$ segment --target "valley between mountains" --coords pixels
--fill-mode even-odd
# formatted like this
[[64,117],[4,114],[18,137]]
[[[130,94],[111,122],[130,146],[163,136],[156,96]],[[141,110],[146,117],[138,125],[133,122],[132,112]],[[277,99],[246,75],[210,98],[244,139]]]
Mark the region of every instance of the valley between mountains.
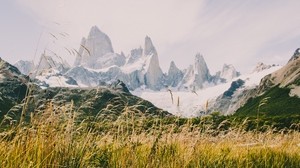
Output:
[[[184,117],[195,117],[209,114],[213,112],[219,112],[224,115],[231,115],[238,111],[238,112],[247,116],[252,112],[246,112],[250,101],[258,97],[263,98],[263,95],[274,88],[286,90],[286,97],[282,103],[287,106],[290,99],[296,104],[288,111],[278,111],[278,108],[268,108],[270,114],[283,115],[291,111],[297,113],[299,107],[297,104],[299,102],[299,49],[297,49],[292,57],[287,64],[283,66],[260,63],[253,67],[252,71],[246,74],[240,74],[231,64],[224,64],[223,68],[215,74],[211,74],[203,56],[199,53],[195,53],[194,62],[185,69],[182,70],[177,67],[175,62],[171,61],[168,72],[163,73],[159,65],[159,55],[150,37],[146,36],[143,46],[132,50],[127,56],[123,53],[115,53],[109,36],[102,32],[97,26],[93,26],[90,31],[87,37],[83,37],[80,46],[78,50],[73,49],[68,51],[77,57],[74,64],[70,65],[60,57],[51,52],[46,50],[36,65],[31,61],[21,60],[13,64],[16,68],[14,73],[17,78],[29,78],[26,80],[22,80],[34,84],[42,90],[71,90],[85,90],[93,87],[96,91],[100,88],[111,88],[112,85],[118,85],[122,83],[121,88],[126,88],[128,94],[137,96],[149,101],[155,106],[174,115]],[[271,106],[277,104],[276,99],[270,102],[265,106]],[[64,99],[72,100],[72,96]],[[3,112],[5,113],[9,108],[7,107]],[[1,64],[6,64],[3,59]],[[252,106],[251,110],[256,110]]]
[[179,69],[172,60],[169,69],[165,74],[159,66],[159,55],[150,37],[146,36],[143,46],[131,50],[130,54],[115,53],[110,38],[97,27],[93,25],[87,37],[83,38],[79,49],[65,49],[77,58],[72,66],[52,51],[45,49],[37,64],[32,61],[20,60],[13,65],[0,58],[0,167],[177,167],[298,167],[300,162],[300,53],[300,49],[296,49],[292,57],[287,56],[289,61],[284,65],[268,65],[259,62],[250,73],[240,74],[231,64],[224,64],[223,68],[215,74],[211,74],[203,56],[199,53],[195,53],[194,60],[186,69]]

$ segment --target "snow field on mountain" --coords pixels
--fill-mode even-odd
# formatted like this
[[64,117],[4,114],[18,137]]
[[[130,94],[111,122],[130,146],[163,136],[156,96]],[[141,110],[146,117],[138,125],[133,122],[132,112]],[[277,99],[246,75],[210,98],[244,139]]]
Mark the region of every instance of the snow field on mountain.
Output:
[[[131,92],[135,95],[147,100],[151,102],[156,106],[173,114],[179,116],[186,117],[190,117],[197,116],[205,114],[206,107],[206,102],[210,103],[214,103],[214,101],[217,97],[221,95],[227,90],[228,90],[231,84],[231,81],[226,83],[198,90],[194,92],[182,91],[172,91],[173,97],[173,102],[172,104],[171,94],[167,89],[155,92],[148,90],[138,90]],[[239,89],[249,89],[253,88],[259,84],[261,79],[265,76],[281,68],[281,66],[275,66],[268,69],[263,70],[259,72],[254,72],[246,75],[242,75],[232,80],[233,81],[241,79],[245,81],[244,87]],[[178,104],[178,98],[179,100],[179,107]]]

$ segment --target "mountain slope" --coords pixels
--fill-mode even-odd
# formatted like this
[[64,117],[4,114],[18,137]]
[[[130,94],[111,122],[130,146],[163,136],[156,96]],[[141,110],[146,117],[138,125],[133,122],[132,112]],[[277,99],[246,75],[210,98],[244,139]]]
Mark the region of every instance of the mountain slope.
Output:
[[297,49],[295,53],[287,64],[280,69],[267,76],[263,78],[255,93],[252,98],[248,100],[246,104],[239,109],[237,111],[236,115],[245,115],[247,116],[252,115],[256,115],[258,111],[258,108],[262,102],[263,99],[268,99],[267,103],[262,106],[260,111],[265,114],[270,116],[277,115],[288,115],[295,114],[300,115],[300,58],[298,57],[299,53],[299,49]]
[[20,60],[18,61],[13,65],[18,68],[22,74],[28,75],[33,72],[34,68],[35,70],[34,63],[32,61],[28,61]]
[[[151,103],[131,94],[123,82],[117,81],[109,85],[95,88],[87,88],[83,89],[79,88],[61,87],[51,87],[43,89],[32,83],[27,76],[21,74],[17,68],[11,65],[0,58],[0,118],[2,119],[4,115],[6,115],[13,119],[18,120],[21,114],[21,112],[25,107],[25,118],[30,118],[31,113],[38,113],[45,110],[47,108],[66,108],[66,110],[72,110],[80,113],[83,119],[89,116],[103,117],[103,119],[117,119],[122,113],[126,113],[129,110],[135,111],[137,116],[149,115],[154,116],[168,116],[171,114],[156,107]],[[30,87],[27,98],[25,96],[28,85]]]
[[[279,66],[275,66],[268,69],[265,69],[259,72],[255,72],[248,74],[242,75],[232,80],[235,81],[242,80],[243,85],[234,89],[231,88],[232,82],[223,83],[216,85],[197,90],[185,91],[187,90],[177,90],[177,88],[170,88],[170,90],[165,89],[157,92],[146,90],[141,91],[137,90],[132,92],[134,94],[152,102],[152,103],[158,107],[168,111],[173,114],[188,117],[203,115],[208,114],[215,111],[218,111],[226,115],[231,114],[242,105],[246,101],[252,90],[258,86],[261,79],[265,76],[279,69]],[[231,92],[231,94],[227,94],[224,97],[224,93],[229,93],[227,92]]]
[[93,26],[91,29],[87,38],[83,38],[75,61],[74,66],[79,66],[81,65],[85,67],[90,68],[96,69],[105,68],[109,67],[113,65],[121,66],[124,65],[125,61],[125,57],[126,56],[115,53],[114,52],[110,38],[104,33],[96,26]]
[[219,74],[211,75],[203,56],[199,53],[195,55],[194,63],[186,69],[181,70],[176,67],[174,62],[171,62],[170,68],[168,73],[163,73],[159,63],[158,53],[150,37],[146,36],[143,48],[141,47],[132,50],[127,57],[122,51],[120,54],[114,52],[111,40],[108,35],[102,32],[97,26],[93,26],[90,31],[87,37],[83,37],[78,51],[71,48],[72,53],[77,55],[73,66],[70,66],[52,51],[53,57],[45,53],[41,55],[38,65],[32,70],[30,62],[18,62],[16,65],[26,74],[32,72],[30,77],[38,79],[38,84],[45,87],[69,87],[95,87],[105,84],[109,84],[117,80],[123,80],[130,90],[141,89],[150,89],[154,91],[158,91],[168,87],[175,88],[179,90],[192,91],[204,88],[229,81],[239,75],[232,65],[224,65],[223,69]]
[[[257,116],[257,114],[260,116],[276,116],[280,115],[281,116],[300,115],[300,97],[294,96],[290,96],[290,89],[288,88],[282,88],[278,86],[274,86],[266,91],[265,93],[257,97],[251,98],[247,101],[247,103],[236,111],[235,115],[240,116]],[[263,99],[267,99],[267,103],[261,106],[260,105],[263,101]],[[260,107],[258,110],[259,105]]]
[[24,99],[26,92],[29,79],[27,76],[21,74],[21,72],[16,68],[0,58],[0,118],[1,118],[15,105],[19,103]]
[[[125,56],[119,57],[115,57],[116,53],[107,53],[101,56],[97,56],[97,60],[101,62],[96,62],[97,66],[90,66],[84,63],[74,67],[65,73],[65,75],[70,77],[77,81],[79,86],[88,87],[93,87],[105,84],[109,84],[117,80],[121,80],[127,85],[130,90],[133,90],[140,87],[145,87],[154,90],[160,90],[163,86],[163,73],[159,65],[158,55],[156,50],[149,36],[145,36],[145,41],[144,48],[133,49],[130,54],[125,61]],[[96,33],[95,36],[96,39],[101,39],[101,35]],[[81,62],[87,59],[89,62],[91,58],[82,57]],[[102,47],[100,46],[91,46],[92,49],[97,51],[97,47]]]

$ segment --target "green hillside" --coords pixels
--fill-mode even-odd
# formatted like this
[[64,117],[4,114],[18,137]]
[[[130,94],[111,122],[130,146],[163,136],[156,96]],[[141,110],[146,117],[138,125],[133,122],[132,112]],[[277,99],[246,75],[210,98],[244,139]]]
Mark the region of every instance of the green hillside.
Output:
[[237,110],[236,114],[234,115],[241,116],[257,116],[259,104],[261,104],[263,99],[267,99],[267,100],[266,104],[262,105],[260,108],[259,112],[259,116],[283,116],[300,115],[300,98],[296,97],[290,97],[289,95],[290,89],[288,88],[281,88],[277,86],[274,87],[270,89],[262,95],[255,98],[250,98],[244,106]]

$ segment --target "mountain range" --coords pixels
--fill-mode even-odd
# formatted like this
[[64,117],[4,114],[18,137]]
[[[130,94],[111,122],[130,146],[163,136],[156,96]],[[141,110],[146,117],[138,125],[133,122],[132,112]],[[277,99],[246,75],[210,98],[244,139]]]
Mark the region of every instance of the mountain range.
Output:
[[[68,65],[64,60],[55,61],[54,58],[44,53],[41,57],[39,63],[35,66],[32,62],[20,60],[15,65],[22,73],[27,74],[31,73],[35,74],[34,78],[39,79],[40,83],[46,86],[72,86],[88,87],[97,86],[111,83],[119,79],[125,83],[130,90],[141,89],[148,89],[158,91],[167,87],[173,88],[179,90],[196,90],[228,81],[240,75],[232,65],[224,65],[223,69],[214,75],[211,75],[205,61],[203,56],[199,52],[195,56],[194,63],[185,69],[181,71],[172,60],[168,72],[164,74],[160,67],[158,55],[155,47],[152,42],[151,38],[147,36],[145,38],[144,47],[139,47],[131,50],[127,57],[123,52],[119,54],[114,52],[111,40],[106,34],[99,30],[98,26],[93,26],[88,34],[87,38],[82,38],[81,44],[78,51],[76,51],[77,55],[73,66]],[[72,81],[71,83],[66,81]]]
[[121,81],[132,94],[138,96],[151,102],[156,106],[173,114],[187,117],[203,115],[218,111],[226,115],[253,115],[257,113],[257,108],[264,99],[271,99],[260,109],[267,109],[270,114],[299,114],[300,104],[300,72],[299,64],[300,49],[298,48],[285,66],[271,65],[267,65],[263,63],[258,63],[254,70],[248,74],[239,74],[232,65],[224,64],[223,68],[215,74],[211,74],[203,56],[199,53],[195,53],[194,63],[182,70],[177,67],[174,61],[171,61],[168,71],[165,74],[160,67],[158,53],[150,37],[146,36],[143,47],[132,49],[128,55],[122,53],[115,53],[110,38],[95,26],[93,26],[90,31],[87,37],[82,39],[79,49],[76,53],[76,59],[74,65],[71,66],[61,59],[58,60],[46,53],[43,53],[37,66],[29,61],[19,61],[15,65],[22,73],[28,75],[32,81],[40,87],[49,90],[54,87],[61,88],[90,88],[111,86]]
[[131,94],[124,83],[120,81],[116,81],[108,86],[100,86],[92,88],[81,88],[59,87],[40,87],[36,81],[32,81],[28,76],[23,74],[14,66],[5,61],[0,58],[0,119],[3,123],[8,122],[15,122],[19,120],[23,117],[25,120],[29,120],[32,115],[39,114],[49,108],[53,108],[57,110],[76,112],[81,119],[86,119],[90,116],[108,120],[117,120],[119,116],[129,108],[133,108],[141,113],[135,115],[140,116],[170,116],[171,114],[156,107],[151,103]]

